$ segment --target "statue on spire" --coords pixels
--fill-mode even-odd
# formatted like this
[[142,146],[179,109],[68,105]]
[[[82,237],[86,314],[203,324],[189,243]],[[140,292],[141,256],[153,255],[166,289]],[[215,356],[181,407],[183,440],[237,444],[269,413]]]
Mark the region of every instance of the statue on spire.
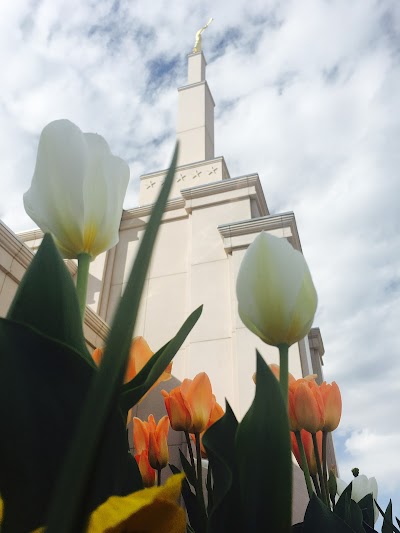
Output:
[[193,49],[193,53],[196,53],[201,52],[202,48],[202,40],[201,35],[206,28],[210,25],[214,18],[210,18],[206,25],[199,29],[196,33],[195,43]]

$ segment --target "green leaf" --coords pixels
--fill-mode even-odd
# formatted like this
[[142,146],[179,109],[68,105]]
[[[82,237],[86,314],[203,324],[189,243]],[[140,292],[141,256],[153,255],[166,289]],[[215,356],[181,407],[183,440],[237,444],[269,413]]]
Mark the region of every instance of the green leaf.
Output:
[[201,315],[203,306],[200,306],[188,317],[174,338],[155,353],[143,368],[131,381],[123,385],[120,400],[120,405],[123,412],[126,415],[131,407],[137,403],[158,379],[175,355],[194,326]]
[[261,356],[257,351],[257,380],[255,398],[249,410],[239,425],[236,438],[236,458],[238,466],[241,491],[241,501],[242,519],[248,530],[254,532],[261,531],[260,527],[267,523],[271,532],[278,533],[290,532],[291,522],[291,509],[292,471],[291,448],[287,412],[283,399],[279,383]]
[[363,515],[363,519],[366,524],[373,528],[374,526],[374,507],[373,498],[372,494],[368,494],[362,498],[358,503],[358,505],[362,511]]
[[195,488],[196,488],[197,482],[196,473],[194,468],[187,459],[180,449],[179,448],[179,452],[182,465],[184,473],[185,473],[187,481]]
[[398,533],[399,531],[397,527],[393,524],[392,511],[392,503],[390,499],[389,502],[385,511],[383,515],[383,518],[382,533],[391,533],[395,532]]
[[351,516],[350,503],[351,499],[352,487],[352,483],[349,484],[344,490],[340,496],[335,506],[334,513],[340,517],[344,522],[349,523]]
[[307,507],[304,519],[303,528],[303,533],[352,533],[353,529],[342,520],[338,515],[334,513],[314,494],[313,494]]
[[[191,491],[190,486],[187,479],[185,478],[182,483],[182,496],[185,503],[186,508],[191,528],[197,533],[205,530],[205,526],[204,515],[199,505],[196,495]],[[169,466],[173,474],[180,473],[180,471],[175,465],[169,464]]]
[[82,324],[75,287],[72,278],[59,253],[50,234],[46,234],[22,280],[8,312],[7,318],[16,322],[26,325],[34,330],[75,350],[88,361],[91,366],[96,367],[87,349],[82,329]]
[[238,422],[228,402],[226,402],[226,410],[225,415],[213,424],[205,433],[203,437],[203,444],[206,449],[213,478],[213,504],[209,514],[208,533],[218,533],[225,531],[244,530],[241,521],[239,476],[235,453],[235,440]]
[[[171,165],[158,198],[155,204],[124,292],[115,314],[99,371],[89,390],[71,447],[55,490],[47,524],[47,533],[76,533],[85,527],[84,503],[90,493],[94,490],[93,475],[98,467],[96,463],[96,452],[104,435],[106,423],[118,404],[120,388],[125,371],[135,323],[139,308],[141,296],[160,223],[173,181],[178,153],[176,146]],[[64,516],[61,523],[60,516]]]
[[[1,533],[29,532],[46,523],[49,502],[76,428],[76,424],[90,384],[96,372],[77,352],[60,343],[50,339],[23,325],[4,319],[0,319],[0,417],[2,428],[2,437],[0,441],[0,492],[5,504],[5,514]],[[127,494],[135,487],[134,480],[141,476],[133,459],[127,453],[127,441],[124,423],[119,415],[108,418],[102,440],[96,452],[101,458],[93,478],[94,488],[85,503],[87,509],[95,507],[109,495],[110,491],[116,494]]]

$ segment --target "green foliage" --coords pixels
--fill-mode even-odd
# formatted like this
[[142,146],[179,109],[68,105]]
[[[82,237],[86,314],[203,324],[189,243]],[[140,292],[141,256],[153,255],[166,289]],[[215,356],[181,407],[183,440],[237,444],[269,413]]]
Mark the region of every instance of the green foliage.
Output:
[[314,494],[310,500],[309,504],[306,511],[303,526],[303,533],[352,533],[354,530],[341,519],[338,515],[334,513]]
[[213,503],[209,512],[208,527],[207,532],[212,533],[217,533],[224,531],[244,530],[241,518],[240,499],[239,476],[235,453],[235,439],[238,426],[237,420],[228,402],[226,402],[226,410],[225,415],[211,426],[204,435],[203,444],[206,450],[213,477],[212,499]]
[[238,464],[241,499],[242,520],[247,526],[249,531],[260,531],[260,524],[268,523],[269,531],[276,533],[283,533],[291,530],[291,506],[292,472],[291,449],[287,414],[279,383],[259,353],[257,352],[257,381],[255,397],[250,408],[239,425],[236,438],[236,458]]

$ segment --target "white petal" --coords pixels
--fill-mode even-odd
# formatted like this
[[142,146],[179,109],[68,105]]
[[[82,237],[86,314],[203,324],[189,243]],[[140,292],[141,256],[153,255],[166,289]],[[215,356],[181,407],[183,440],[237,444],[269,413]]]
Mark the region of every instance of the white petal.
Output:
[[30,189],[24,194],[24,205],[28,214],[44,232],[49,231],[55,236],[56,240],[62,242],[65,249],[73,254],[82,231],[83,221],[83,184],[88,162],[87,146],[80,129],[68,120],[58,120],[49,124],[43,129],[39,143],[36,165]]

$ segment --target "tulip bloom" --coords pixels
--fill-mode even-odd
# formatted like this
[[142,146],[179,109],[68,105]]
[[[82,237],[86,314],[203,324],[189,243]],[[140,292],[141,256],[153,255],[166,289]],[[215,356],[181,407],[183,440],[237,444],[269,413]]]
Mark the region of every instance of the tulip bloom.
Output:
[[[357,503],[368,494],[372,494],[373,500],[377,500],[378,490],[378,486],[375,477],[368,478],[367,476],[363,475],[359,475],[351,480],[352,486],[351,499]],[[337,488],[337,492],[339,497],[345,489],[349,483],[347,483],[340,478],[336,478]],[[375,523],[379,516],[379,512],[374,502],[374,519]]]
[[[127,367],[124,379],[124,383],[131,381],[142,369],[154,354],[145,340],[142,336],[137,336],[132,340]],[[152,388],[162,381],[166,381],[171,378],[172,362],[171,362],[160,377],[153,386]],[[103,356],[103,350],[97,347],[92,354],[92,358],[99,367]]]
[[99,135],[92,133],[84,133],[74,124],[67,120],[57,120],[47,125],[41,132],[35,169],[30,189],[24,194],[24,206],[27,213],[43,232],[52,234],[58,247],[65,258],[76,258],[82,254],[87,254],[92,258],[114,246],[119,241],[118,233],[124,199],[129,180],[129,166],[121,159],[112,154],[106,141]]
[[324,408],[324,422],[323,431],[334,431],[338,426],[340,421],[342,409],[342,404],[340,391],[338,386],[335,381],[330,384],[323,382],[319,387],[321,395],[323,400]]
[[206,373],[202,372],[197,375],[193,380],[185,379],[180,386],[172,389],[169,393],[163,389],[162,393],[164,397],[165,404],[172,428],[178,431],[185,431],[189,433],[200,433],[204,431],[210,418],[213,402],[211,384],[209,379]]
[[304,429],[312,433],[322,430],[324,423],[324,406],[322,397],[318,386],[314,380],[299,379],[289,387],[289,402],[291,413],[295,419],[298,426],[296,429]]
[[155,484],[156,478],[156,471],[152,468],[150,464],[147,450],[143,450],[142,452],[137,454],[134,456],[139,468],[140,473],[142,477],[144,487],[151,487]]
[[136,453],[139,454],[144,450],[148,451],[148,456],[151,467],[157,470],[162,470],[168,463],[169,458],[168,443],[167,441],[170,423],[168,416],[162,417],[156,425],[156,423],[153,415],[149,415],[147,423],[134,416],[133,433],[133,440]]
[[[312,437],[311,433],[304,430],[301,430],[300,434],[304,449],[308,467],[311,476],[317,476],[317,466],[313,443]],[[295,457],[299,466],[303,469],[299,447],[298,447],[296,438],[294,433],[292,431],[291,436],[292,451]],[[318,431],[316,434],[318,450],[320,458],[322,457],[322,431]]]
[[[209,420],[204,431],[200,435],[200,448],[202,458],[207,458],[207,454],[202,442],[203,437],[206,430],[222,417],[225,413],[223,409],[216,401],[215,394],[212,395],[213,401],[213,405],[210,416]],[[192,440],[195,440],[195,437],[192,433],[191,436]]]
[[293,248],[286,239],[275,237],[265,232],[261,232],[247,250],[240,267],[237,282],[237,294],[239,315],[245,326],[268,344],[275,346],[285,345],[289,346],[304,338],[310,330],[317,306],[317,296],[307,264],[302,254]]

